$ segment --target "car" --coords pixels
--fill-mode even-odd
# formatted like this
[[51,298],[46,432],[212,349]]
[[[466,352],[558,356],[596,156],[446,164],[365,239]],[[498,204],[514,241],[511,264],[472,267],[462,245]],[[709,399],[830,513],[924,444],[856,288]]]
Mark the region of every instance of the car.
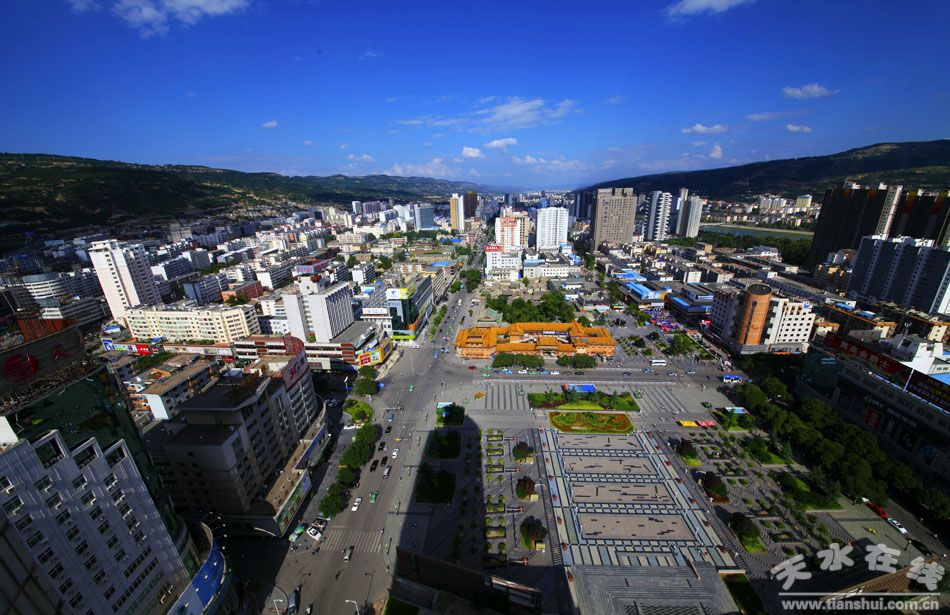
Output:
[[905,535],[908,534],[908,530],[897,520],[893,518],[887,518],[887,522],[900,532],[900,533]]
[[383,471],[383,479],[388,478],[388,477],[392,470],[392,468],[393,467],[389,466]]
[[357,497],[351,507],[351,511],[356,512],[359,508],[362,502],[362,497]]
[[555,376],[560,375],[560,372],[556,370],[552,371],[550,371],[550,375],[554,375]]
[[577,371],[573,373],[576,375],[583,375],[586,373],[582,371]]
[[678,375],[677,372],[673,371],[671,371],[667,373],[667,375],[673,377],[671,376],[676,376]]
[[693,370],[689,369],[690,370],[686,370],[686,374],[689,375],[695,375],[697,371]]
[[390,413],[387,418],[387,420],[390,424],[391,423],[394,421],[395,415],[394,413]]
[[323,538],[323,534],[317,527],[312,526],[307,529],[307,534],[317,542],[321,541]]
[[388,462],[388,458],[384,456],[380,460],[380,465],[382,466],[386,466]]
[[410,384],[408,388],[408,392],[410,392],[410,393],[414,391],[414,384]]
[[518,374],[524,375],[528,374],[528,370],[523,369],[518,371]]
[[376,503],[377,499],[378,499],[379,491],[375,490],[370,493],[370,503],[372,504]]
[[470,370],[475,370],[477,366],[471,365],[467,368]]
[[343,428],[343,430],[352,430],[357,428],[359,426],[354,423],[347,423]]
[[394,460],[395,459],[398,457],[399,449],[397,448],[395,448],[392,453],[391,456]]
[[389,434],[391,433],[392,429],[392,425],[388,425],[386,428],[384,433],[388,435]]
[[343,553],[344,555],[344,562],[349,562],[353,554],[355,547],[352,545],[345,549]]
[[373,472],[377,469],[379,463],[378,460],[373,460],[368,471]]
[[861,501],[871,510],[881,518],[886,520],[890,517],[887,512],[881,507],[871,502],[866,498],[861,498]]
[[652,368],[644,368],[643,371],[643,373],[647,374],[651,374],[655,372],[654,371]]
[[386,443],[385,441],[381,441],[378,446],[378,451],[380,452],[384,451],[386,447]]
[[623,372],[623,376],[627,377],[632,375],[632,372],[628,371],[624,371],[626,372]]
[[325,529],[328,523],[328,519],[322,516],[317,516],[312,524],[315,527],[321,531]]

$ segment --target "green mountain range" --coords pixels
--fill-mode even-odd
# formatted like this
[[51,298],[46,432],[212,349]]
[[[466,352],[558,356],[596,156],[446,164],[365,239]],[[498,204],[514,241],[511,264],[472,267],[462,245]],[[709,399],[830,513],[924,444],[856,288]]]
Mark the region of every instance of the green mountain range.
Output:
[[9,237],[28,231],[39,233],[96,224],[118,223],[152,218],[159,220],[243,207],[264,206],[289,200],[309,204],[348,204],[353,200],[387,199],[444,201],[452,192],[499,190],[472,183],[429,178],[376,175],[357,177],[342,175],[326,176],[286,176],[274,173],[250,173],[199,166],[134,164],[83,158],[36,154],[0,154],[0,234]]
[[792,197],[802,194],[813,194],[819,201],[825,189],[847,179],[865,183],[901,184],[908,188],[920,188],[942,190],[950,188],[950,139],[922,142],[881,143],[826,156],[819,156],[761,162],[731,167],[698,171],[663,173],[601,182],[590,188],[631,187],[640,193],[656,190],[674,192],[686,186],[690,191],[714,199],[746,199],[758,194],[775,194]]

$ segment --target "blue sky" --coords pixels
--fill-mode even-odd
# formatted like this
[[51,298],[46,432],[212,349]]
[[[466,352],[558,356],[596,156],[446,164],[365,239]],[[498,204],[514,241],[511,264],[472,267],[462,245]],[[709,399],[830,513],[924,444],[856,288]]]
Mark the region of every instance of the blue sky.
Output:
[[293,174],[374,173],[433,176],[521,187],[573,187],[597,180],[834,152],[875,142],[950,138],[950,63],[940,27],[950,16],[950,3],[943,1],[684,0],[575,2],[530,0],[470,3],[412,1],[254,0],[4,0],[0,5],[0,151],[57,153],[148,163],[188,163]]

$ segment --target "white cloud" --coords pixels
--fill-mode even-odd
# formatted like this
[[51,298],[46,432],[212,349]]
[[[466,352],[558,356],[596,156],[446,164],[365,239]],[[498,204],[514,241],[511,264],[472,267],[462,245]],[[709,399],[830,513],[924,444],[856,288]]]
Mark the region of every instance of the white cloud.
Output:
[[349,154],[346,159],[353,162],[373,162],[374,158],[366,153],[359,155],[353,154]]
[[784,111],[782,112],[763,112],[755,113],[745,116],[745,119],[749,121],[756,122],[769,121],[802,114],[802,111]]
[[260,127],[267,129],[271,129],[275,128],[279,126],[279,122],[275,119],[271,120],[269,120],[262,123]]
[[371,59],[375,59],[383,56],[384,54],[382,52],[370,49],[363,52],[358,56],[360,60]]
[[98,0],[68,0],[68,2],[74,11],[79,12],[83,12],[91,10],[99,9],[100,7]]
[[576,160],[569,160],[561,156],[551,159],[547,159],[530,155],[526,155],[522,157],[513,156],[511,160],[515,165],[531,167],[533,171],[541,173],[554,173],[583,171],[588,169],[588,165],[582,161]]
[[719,160],[723,158],[723,151],[721,145],[716,142],[710,150],[708,154],[708,158],[715,160]]
[[615,95],[610,97],[603,101],[603,104],[610,105],[615,105],[620,103],[624,101],[625,97],[621,95]]
[[[242,10],[250,6],[252,0],[111,0],[111,11],[130,26],[138,30],[143,38],[167,33],[172,22],[176,22],[183,25],[193,25],[206,17],[218,17]],[[68,0],[75,10],[86,10],[99,7],[99,3],[92,0]]]
[[493,101],[498,97],[494,96],[487,96],[479,99],[477,101],[478,104],[486,104]]
[[785,127],[788,132],[797,133],[808,133],[812,132],[812,127],[805,125],[799,125],[788,123]]
[[678,0],[666,8],[665,12],[668,17],[672,19],[683,18],[704,13],[716,14],[724,12],[734,7],[753,2],[755,0]]
[[463,158],[473,159],[477,159],[484,158],[484,155],[480,149],[476,147],[463,146],[461,154]]
[[472,168],[470,168],[467,172],[469,176],[474,177],[479,177],[482,175],[476,169]]
[[350,145],[345,143],[340,145],[340,149],[343,150],[347,149],[349,146]]
[[706,126],[700,123],[696,123],[691,127],[681,129],[684,134],[717,134],[726,132],[727,128],[725,125],[717,124],[710,126]]
[[[414,118],[396,120],[398,124],[409,126],[448,127],[466,127],[478,131],[496,131],[526,128],[556,123],[574,111],[575,101],[566,99],[551,105],[541,98],[525,99],[516,96],[507,98],[504,102],[453,117],[427,115]],[[489,101],[490,97],[481,100]]]
[[460,175],[459,169],[447,166],[443,158],[433,158],[431,161],[419,164],[395,164],[383,172],[387,174],[402,176],[416,176],[440,178]]
[[308,147],[313,145],[313,141],[309,139],[305,139],[303,142],[303,145]]
[[503,150],[510,146],[518,145],[518,142],[516,138],[508,137],[506,138],[496,139],[488,142],[484,144],[485,147],[491,149],[501,149]]
[[787,86],[783,88],[783,94],[787,97],[801,100],[819,98],[836,94],[839,90],[831,90],[821,84],[814,82],[798,87]]
[[700,140],[696,140],[691,142],[692,146],[697,147],[702,147],[708,144],[708,142],[706,141]]

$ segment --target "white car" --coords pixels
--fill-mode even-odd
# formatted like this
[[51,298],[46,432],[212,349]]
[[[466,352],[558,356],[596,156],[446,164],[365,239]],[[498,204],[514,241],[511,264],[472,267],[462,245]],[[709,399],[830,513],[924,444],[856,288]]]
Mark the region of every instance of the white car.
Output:
[[522,374],[523,375],[528,373],[528,371],[523,369],[518,371],[518,374]]
[[902,534],[908,534],[908,530],[897,520],[893,518],[888,518],[887,521],[890,524]]
[[362,497],[357,497],[351,507],[351,511],[355,512],[356,511],[358,510],[362,502]]
[[398,456],[399,450],[398,448],[395,448],[392,453],[391,457],[395,460]]
[[550,375],[560,375],[560,372],[556,370],[549,372]]
[[320,530],[313,526],[307,529],[307,534],[317,542],[321,541],[323,538],[323,534]]
[[343,428],[343,430],[352,430],[357,428],[359,426],[354,423],[347,423]]

